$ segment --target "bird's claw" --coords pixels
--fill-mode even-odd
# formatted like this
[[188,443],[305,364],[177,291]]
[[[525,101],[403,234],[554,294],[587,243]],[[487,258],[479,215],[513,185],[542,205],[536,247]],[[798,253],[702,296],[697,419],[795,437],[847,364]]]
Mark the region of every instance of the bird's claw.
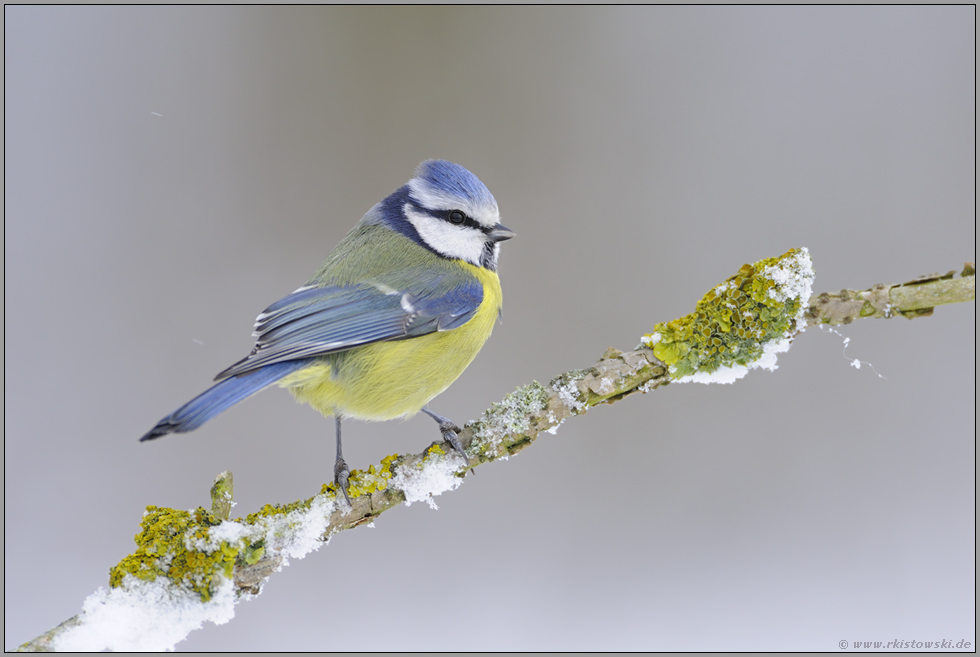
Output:
[[444,440],[450,444],[454,451],[460,455],[468,465],[469,463],[469,458],[465,451],[461,442],[458,437],[458,432],[462,431],[462,428],[450,423],[445,425],[440,424],[440,430]]
[[455,430],[448,430],[443,432],[443,436],[450,444],[456,452],[460,455],[468,462],[468,457],[461,443]]
[[343,494],[348,507],[353,507],[348,493],[350,470],[346,463],[342,458],[338,458],[335,464],[335,476],[334,480],[337,487]]
[[461,442],[458,437],[458,433],[463,430],[447,418],[433,412],[424,406],[421,410],[436,421],[438,425],[444,441],[448,442],[454,450],[463,458],[467,465],[467,469],[469,469],[469,458],[464,449]]

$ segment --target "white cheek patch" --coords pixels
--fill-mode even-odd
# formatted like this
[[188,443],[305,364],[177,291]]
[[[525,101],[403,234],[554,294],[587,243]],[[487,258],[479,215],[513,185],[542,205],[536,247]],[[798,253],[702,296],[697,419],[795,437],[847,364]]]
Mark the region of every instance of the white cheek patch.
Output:
[[406,216],[417,231],[424,242],[433,249],[446,257],[462,259],[480,267],[480,261],[486,240],[486,236],[480,230],[467,226],[460,226],[451,224],[441,219],[416,211],[410,204],[406,204],[403,210]]

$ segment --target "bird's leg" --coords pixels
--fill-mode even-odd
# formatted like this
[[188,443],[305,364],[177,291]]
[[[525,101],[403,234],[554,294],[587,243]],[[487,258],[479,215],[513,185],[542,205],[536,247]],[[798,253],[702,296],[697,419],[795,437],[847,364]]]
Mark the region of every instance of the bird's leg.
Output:
[[421,410],[437,422],[442,435],[445,440],[450,443],[453,449],[465,459],[468,464],[469,460],[457,435],[462,429],[456,425],[449,419],[433,412],[424,406]]
[[352,506],[348,491],[350,470],[343,458],[342,454],[341,431],[341,416],[335,412],[336,440],[336,458],[334,471],[335,473],[335,484],[342,492],[346,500],[348,507]]

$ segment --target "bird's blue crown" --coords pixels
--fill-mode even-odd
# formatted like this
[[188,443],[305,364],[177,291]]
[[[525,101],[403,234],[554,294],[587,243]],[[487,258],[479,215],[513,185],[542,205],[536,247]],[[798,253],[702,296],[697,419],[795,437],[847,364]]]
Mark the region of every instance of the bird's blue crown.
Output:
[[422,182],[433,192],[467,201],[474,204],[496,207],[496,202],[494,197],[482,182],[473,174],[463,167],[451,162],[433,159],[422,162],[416,170],[416,178]]

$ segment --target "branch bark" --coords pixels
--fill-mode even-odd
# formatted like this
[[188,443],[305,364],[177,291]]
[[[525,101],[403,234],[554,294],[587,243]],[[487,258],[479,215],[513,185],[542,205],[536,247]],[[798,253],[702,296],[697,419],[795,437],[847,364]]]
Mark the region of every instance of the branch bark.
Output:
[[868,289],[860,291],[848,290],[832,293],[822,293],[811,298],[807,315],[807,325],[843,325],[862,318],[891,318],[903,316],[909,319],[932,315],[935,306],[975,300],[975,263],[967,262],[958,277],[954,270],[944,274],[933,274],[922,276],[897,285],[875,285]]
[[[446,445],[434,443],[420,454],[389,457],[367,471],[354,471],[351,476],[352,507],[348,509],[337,504],[332,486],[325,484],[319,495],[287,505],[268,505],[245,520],[228,521],[232,492],[231,473],[221,473],[211,490],[211,510],[198,509],[198,527],[245,526],[274,518],[286,523],[275,526],[275,532],[309,529],[309,518],[319,519],[315,539],[324,543],[339,532],[371,522],[375,517],[399,504],[425,500],[455,487],[468,470],[516,453],[530,446],[542,431],[553,433],[564,421],[599,404],[613,403],[634,392],[650,392],[670,382],[669,368],[647,347],[624,352],[610,347],[594,366],[561,374],[546,386],[534,382],[515,391],[483,413],[482,418],[467,425],[458,436],[469,457],[467,464]],[[841,325],[865,318],[923,317],[931,315],[935,306],[975,300],[975,263],[967,263],[958,276],[955,271],[921,277],[896,285],[876,285],[861,291],[848,290],[811,296],[806,317],[807,325]],[[230,576],[235,597],[259,593],[263,582],[281,566],[288,552],[267,543],[266,537],[252,542],[244,533],[237,543],[223,542],[220,549],[235,545]],[[18,651],[51,651],[57,649],[59,637],[85,624],[85,611],[19,647]],[[432,479],[432,471],[446,475],[442,481]],[[206,596],[201,604],[209,604]]]

